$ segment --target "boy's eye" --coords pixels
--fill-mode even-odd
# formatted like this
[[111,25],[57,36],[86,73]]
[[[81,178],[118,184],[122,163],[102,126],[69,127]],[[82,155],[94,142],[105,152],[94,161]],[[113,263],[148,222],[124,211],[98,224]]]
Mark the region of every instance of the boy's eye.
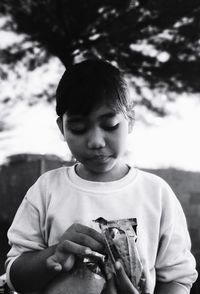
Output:
[[85,133],[86,131],[86,129],[68,129],[74,134],[75,134],[79,135],[80,133],[80,135]]
[[106,120],[101,124],[101,125],[104,130],[108,131],[112,131],[118,128],[119,127],[119,123],[118,119],[114,118]]
[[[67,123],[67,127],[70,132],[74,134],[80,135],[86,133],[91,126],[88,123],[81,120],[82,121],[68,121]],[[119,127],[119,123],[118,120],[114,119],[108,119],[110,120],[101,121],[99,126],[104,130],[110,132],[115,130]]]
[[116,130],[119,126],[119,123],[118,123],[114,125],[107,124],[103,125],[102,124],[102,128],[107,131],[112,131]]
[[86,132],[87,129],[84,123],[68,123],[68,128],[72,133],[77,134],[84,134],[82,133]]

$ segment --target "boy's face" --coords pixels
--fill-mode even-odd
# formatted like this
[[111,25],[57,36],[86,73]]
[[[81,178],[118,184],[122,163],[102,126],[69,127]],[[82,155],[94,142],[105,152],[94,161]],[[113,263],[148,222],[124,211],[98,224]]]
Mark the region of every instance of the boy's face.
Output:
[[59,118],[57,122],[60,129],[73,155],[81,164],[82,171],[84,172],[88,180],[92,179],[93,174],[100,174],[105,173],[107,174],[112,173],[114,179],[115,177],[115,173],[119,171],[119,159],[125,153],[128,134],[131,128],[128,120],[123,113],[116,113],[110,106],[102,105],[86,116],[78,115],[72,115],[64,114],[62,120]]

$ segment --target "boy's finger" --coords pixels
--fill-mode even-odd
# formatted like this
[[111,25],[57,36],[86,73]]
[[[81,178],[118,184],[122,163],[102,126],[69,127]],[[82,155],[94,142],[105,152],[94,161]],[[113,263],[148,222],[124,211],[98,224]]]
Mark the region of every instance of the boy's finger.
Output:
[[105,244],[102,234],[94,229],[84,225],[78,223],[74,224],[74,225],[76,232],[87,235],[99,242],[103,245]]
[[68,257],[66,257],[66,259],[61,260],[58,262],[56,254],[54,254],[47,259],[46,263],[48,268],[59,272],[59,271],[63,270],[66,271],[70,271],[74,265],[75,261],[75,256],[72,254],[68,255]]
[[82,256],[92,254],[93,252],[89,247],[82,245],[76,243],[69,240],[64,240],[66,241],[63,241],[59,247],[59,250],[63,251],[65,253],[69,253],[67,254],[71,253],[77,255],[84,255]]
[[123,281],[130,282],[131,283],[125,271],[123,266],[120,261],[117,261],[115,264],[115,269],[118,280],[119,282],[120,280]]
[[117,294],[117,290],[115,286],[114,279],[112,278],[110,279],[105,283],[102,291],[101,294]]
[[117,287],[119,288],[120,292],[120,293],[133,294],[139,294],[139,293],[135,287],[133,285],[127,275],[122,264],[118,261],[115,263],[116,279]]
[[60,272],[59,271],[63,270],[62,269],[62,265],[54,260],[54,256],[50,256],[46,261],[47,268]]
[[73,242],[74,240],[74,242],[83,246],[91,248],[94,251],[98,251],[96,252],[103,253],[105,251],[105,247],[104,244],[101,243],[92,237],[84,233],[80,232],[74,237]]
[[62,269],[67,272],[71,270],[73,267],[75,263],[75,256],[72,254],[70,254],[66,261],[62,264]]

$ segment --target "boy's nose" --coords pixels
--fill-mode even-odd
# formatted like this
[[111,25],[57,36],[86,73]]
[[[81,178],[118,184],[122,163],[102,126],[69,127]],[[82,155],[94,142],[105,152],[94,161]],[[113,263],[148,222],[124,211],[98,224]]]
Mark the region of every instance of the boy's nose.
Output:
[[95,128],[89,132],[88,137],[88,148],[93,149],[97,149],[105,147],[105,141],[104,136],[101,130],[97,128]]

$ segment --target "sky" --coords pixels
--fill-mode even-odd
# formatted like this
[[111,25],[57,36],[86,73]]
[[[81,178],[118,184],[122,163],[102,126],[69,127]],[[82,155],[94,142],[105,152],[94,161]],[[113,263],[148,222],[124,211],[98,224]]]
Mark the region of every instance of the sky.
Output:
[[[49,104],[43,99],[38,100],[37,95],[45,89],[52,95],[55,89],[51,87],[52,83],[57,84],[64,70],[63,66],[59,62],[56,58],[51,58],[48,64],[45,64],[28,73],[23,63],[17,63],[17,69],[21,71],[21,79],[16,79],[17,72],[11,71],[7,80],[0,80],[0,101],[8,97],[12,99],[6,104],[0,104],[1,119],[6,127],[5,131],[0,132],[0,164],[6,162],[7,156],[23,153],[54,154],[59,156],[66,160],[70,160],[70,152],[59,131],[56,124],[56,116],[54,103]],[[199,157],[200,143],[199,129],[200,123],[200,93],[195,95],[185,93],[176,97],[176,102],[166,104],[167,109],[169,114],[164,118],[160,118],[148,112],[142,107],[135,107],[136,119],[132,134],[129,136],[128,151],[128,161],[138,167],[147,168],[166,168],[171,167],[179,169],[194,171],[200,171],[200,155]],[[11,32],[6,32],[0,29],[1,48],[23,40],[23,36],[17,36]],[[30,96],[33,105],[29,107]],[[0,18],[0,27],[4,20]],[[149,93],[146,88],[146,94],[151,95],[155,94]],[[162,59],[165,63],[166,55],[165,53],[165,59]],[[134,92],[130,92],[134,97]]]

